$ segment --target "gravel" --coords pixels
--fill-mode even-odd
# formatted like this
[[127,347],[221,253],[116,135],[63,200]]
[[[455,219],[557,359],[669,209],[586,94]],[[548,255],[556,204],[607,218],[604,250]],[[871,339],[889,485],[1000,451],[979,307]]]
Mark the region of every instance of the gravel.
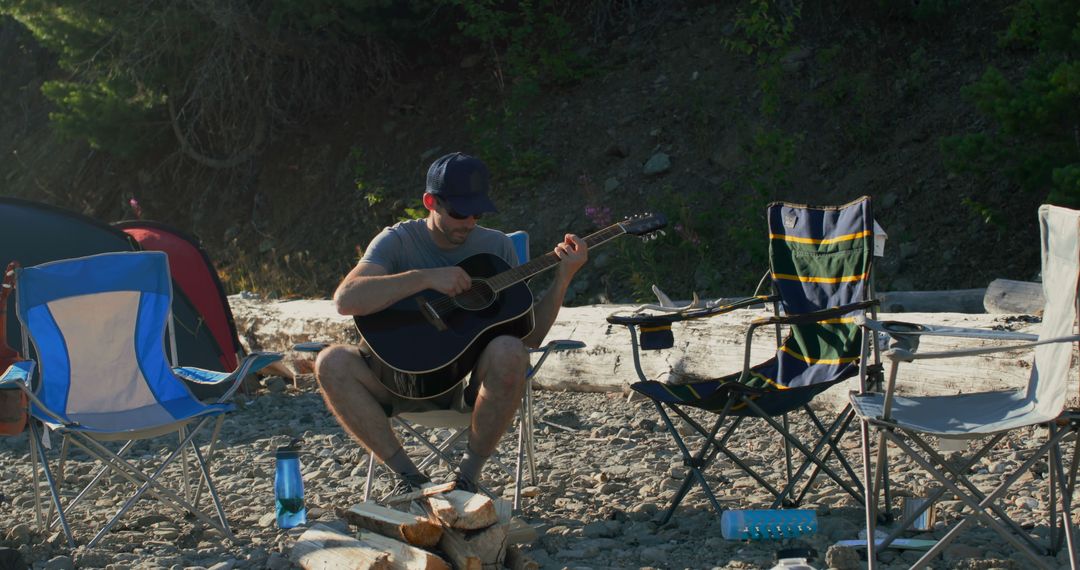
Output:
[[[834,546],[837,540],[858,538],[863,526],[862,507],[833,483],[819,480],[800,507],[816,510],[819,531],[810,535],[776,541],[733,541],[722,538],[719,518],[696,483],[669,525],[656,525],[684,479],[691,476],[650,403],[639,399],[627,403],[626,395],[540,391],[536,399],[537,481],[527,481],[520,517],[539,529],[539,539],[521,548],[543,568],[771,568],[780,549],[806,546],[816,551],[813,567],[855,568],[865,565],[855,550]],[[192,517],[181,516],[152,499],[140,500],[96,549],[69,548],[59,530],[42,531],[36,526],[27,435],[0,439],[0,502],[6,515],[0,523],[0,546],[15,550],[32,568],[185,569],[291,568],[290,549],[304,529],[278,530],[273,517],[274,450],[296,437],[303,438],[302,462],[309,520],[346,527],[334,513],[361,501],[368,454],[344,434],[324,405],[310,377],[301,377],[301,387],[260,393],[225,421],[212,471],[237,540],[232,543]],[[976,526],[949,547],[934,568],[1019,568],[1031,565],[990,530]],[[84,544],[118,506],[117,498],[131,492],[129,484],[112,475],[68,515],[78,540]],[[708,470],[717,497],[724,508],[767,508],[771,496],[723,457]],[[781,445],[760,422],[746,422],[729,444],[774,482],[785,470]],[[1037,534],[1046,534],[1045,480],[1026,476],[1004,503],[1010,514]],[[1042,436],[1034,431],[1005,440],[973,469],[984,482],[999,481],[1019,463],[1016,459]],[[928,478],[903,459],[895,459],[890,468],[895,499],[924,489]],[[70,492],[93,476],[93,467],[86,454],[72,449],[61,477]],[[940,538],[961,507],[958,501],[938,501],[936,529],[915,538]],[[916,553],[890,549],[880,556],[885,568],[907,568],[917,557]],[[489,463],[485,481],[497,494],[512,495],[512,481]],[[148,452],[162,449],[164,442],[138,443],[127,456],[146,468]],[[860,469],[857,428],[842,443],[856,470]],[[508,435],[503,441],[504,456],[511,464],[517,438]],[[387,492],[393,481],[381,474],[374,483],[377,496]],[[794,421],[794,430],[809,441],[810,427],[806,421]],[[1051,566],[1068,567],[1064,552],[1046,560]]]

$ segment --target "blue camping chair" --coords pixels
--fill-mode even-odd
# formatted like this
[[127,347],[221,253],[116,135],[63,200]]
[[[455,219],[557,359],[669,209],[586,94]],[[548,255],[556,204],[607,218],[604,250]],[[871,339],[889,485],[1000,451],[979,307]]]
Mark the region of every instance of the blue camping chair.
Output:
[[[756,295],[725,304],[709,303],[669,309],[655,304],[629,314],[619,311],[608,318],[609,323],[628,327],[638,379],[630,388],[652,401],[678,448],[689,471],[663,519],[665,525],[696,482],[717,512],[722,511],[704,472],[721,453],[775,497],[771,508],[797,506],[822,472],[858,502],[863,502],[862,483],[837,444],[855,417],[849,404],[827,427],[810,406],[812,398],[843,380],[858,376],[864,385],[870,373],[880,377],[878,364],[868,368],[869,338],[857,325],[854,319],[877,305],[870,292],[875,233],[868,196],[840,207],[814,207],[777,202],[768,207],[771,296]],[[775,316],[753,320],[746,334],[743,370],[715,378],[672,384],[650,379],[641,366],[639,351],[673,348],[672,323],[714,316],[765,303],[773,304]],[[728,444],[746,418],[759,418],[783,438],[786,479],[778,486],[758,472]],[[751,367],[751,346],[756,328],[775,326],[777,349],[774,357]],[[804,412],[819,434],[816,442],[803,442],[789,431],[788,412]],[[693,451],[674,424],[673,414],[703,438],[701,447]],[[716,415],[710,429],[688,411],[693,407]],[[793,449],[800,453],[804,461],[793,470]],[[785,339],[782,327],[789,328]]]
[[[30,440],[35,490],[38,486],[38,459],[58,514],[42,516],[40,499],[36,501],[37,523],[47,529],[59,522],[71,546],[75,545],[68,514],[110,470],[129,481],[136,490],[88,543],[92,548],[144,494],[180,512],[187,512],[233,539],[223,507],[206,466],[212,456],[224,414],[235,409],[229,400],[245,376],[281,358],[278,354],[252,353],[230,374],[194,368],[172,367],[166,358],[165,327],[171,328],[172,282],[164,252],[119,252],[51,262],[21,269],[16,276],[16,302],[18,318],[33,344],[35,358],[14,363],[0,378],[0,386],[13,384],[24,390],[30,398]],[[79,494],[64,504],[45,453],[51,446],[49,433],[55,433],[101,462],[101,469]],[[125,458],[135,441],[179,433],[178,444],[149,475]],[[188,475],[188,450],[193,456],[216,512],[216,519],[197,507],[203,486],[197,481],[193,490]],[[195,398],[183,381],[230,386],[218,400],[209,404]],[[178,456],[184,465],[180,491],[165,486],[162,475]],[[194,436],[215,419],[205,458]],[[114,453],[105,443],[127,441]],[[175,363],[175,335],[169,334],[172,356]]]

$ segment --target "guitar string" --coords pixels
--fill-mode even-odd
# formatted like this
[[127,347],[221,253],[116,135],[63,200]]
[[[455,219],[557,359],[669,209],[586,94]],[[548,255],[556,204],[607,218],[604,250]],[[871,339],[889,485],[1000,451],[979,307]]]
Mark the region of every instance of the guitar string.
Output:
[[[486,293],[483,289],[489,290],[494,294],[506,287],[492,288],[489,283],[485,282],[482,290],[471,289],[456,296],[443,296],[427,304],[436,313],[437,318],[442,318],[445,311],[449,311],[461,306],[470,306],[475,298],[482,303],[488,299],[481,293]],[[548,264],[534,272],[538,273],[558,263],[559,259],[552,252],[542,257],[504,272],[495,277],[501,277],[508,281],[507,286],[519,281],[519,274],[528,274],[533,272],[524,270],[530,266]],[[585,238],[586,244],[592,248],[627,232],[618,224],[608,227]],[[458,300],[465,300],[464,304]]]

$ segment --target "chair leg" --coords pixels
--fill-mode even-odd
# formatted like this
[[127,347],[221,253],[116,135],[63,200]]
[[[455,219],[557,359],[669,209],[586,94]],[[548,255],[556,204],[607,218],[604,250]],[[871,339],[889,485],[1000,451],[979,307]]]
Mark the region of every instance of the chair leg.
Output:
[[[1060,443],[1051,448],[1049,456],[1050,474],[1050,483],[1053,487],[1051,494],[1051,532],[1050,551],[1056,553],[1064,546],[1068,549],[1071,567],[1076,568],[1076,554],[1074,548],[1074,538],[1071,518],[1073,509],[1072,497],[1075,490],[1075,471],[1077,464],[1076,452],[1080,449],[1074,449],[1074,455],[1070,465],[1071,471],[1065,472]],[[1056,504],[1054,497],[1059,491],[1061,498],[1061,531],[1057,529],[1058,517],[1055,511]],[[1051,438],[1055,432],[1055,426],[1050,425]],[[1076,445],[1080,447],[1080,440],[1076,440]]]
[[[212,464],[214,457],[221,430],[223,425],[224,415],[220,415],[215,422],[214,428],[210,438],[206,456],[206,462],[208,467]],[[200,484],[196,489],[195,495],[192,503],[197,507],[199,504],[203,487]],[[193,440],[192,445],[196,445]]]
[[376,466],[374,453],[368,451],[368,467],[363,496],[363,501],[366,502],[370,499],[374,475],[374,471]]
[[[75,549],[76,545],[72,532],[62,508],[58,490],[56,483],[52,476],[37,429],[32,421],[29,425],[31,442],[30,440],[31,447],[36,449],[42,465],[42,469],[46,482],[49,487],[53,503],[58,512],[58,517],[70,547]],[[35,481],[35,496],[38,492],[37,487],[39,487]],[[42,429],[48,429],[43,426]]]
[[[68,504],[69,510],[78,504],[101,480],[109,472],[109,467],[103,465],[97,471],[92,479]],[[130,448],[134,445],[135,441],[127,441],[116,454],[122,458]],[[56,520],[50,520],[47,528],[51,528],[56,524]],[[65,444],[68,442],[65,436]],[[51,519],[51,512],[49,518]]]
[[[88,436],[72,440],[74,444],[82,448],[99,459],[138,488],[134,495],[129,498],[90,542],[87,547],[93,547],[119,520],[143,494],[147,492],[178,511],[187,511],[203,522],[222,531],[225,536],[231,540],[231,531],[224,525],[215,523],[211,518],[174,492],[162,486],[157,479],[161,474],[181,452],[181,447],[175,450],[165,458],[152,475],[148,476],[127,461],[113,453],[99,442]],[[184,444],[185,447],[210,418],[203,418],[195,428],[190,431]],[[82,436],[74,432],[71,436]]]
[[[203,457],[199,449],[192,440],[191,443],[196,462],[204,480],[218,516],[225,538],[231,541],[235,541],[235,537],[231,531],[226,514],[209,472],[208,462]],[[197,504],[193,504],[197,509]]]
[[742,402],[755,412],[755,414],[767,423],[775,430],[779,432],[785,436],[785,440],[788,441],[802,453],[806,458],[813,462],[829,475],[834,480],[853,496],[858,497],[859,493],[840,477],[838,473],[826,464],[806,447],[803,443],[793,436],[784,431],[780,423],[766,413],[751,399],[747,397],[742,397]]
[[[822,466],[834,452],[837,460],[858,487],[862,485],[853,468],[837,447],[841,437],[846,431],[855,416],[848,405],[827,429],[808,406],[804,406],[804,411],[821,435],[817,444],[812,451],[813,457],[805,457],[795,474],[789,472],[787,485],[782,492],[782,496],[777,498],[774,508],[785,502],[785,498],[793,495],[807,469],[812,465],[814,468],[796,496],[788,501],[793,505],[799,505],[823,469]],[[835,482],[862,504],[865,496],[858,493],[859,488],[850,486],[846,481]],[[785,438],[785,447],[790,448],[789,438],[795,439],[786,429],[781,435]],[[823,452],[818,460],[813,459]]]
[[519,412],[518,439],[516,462],[515,468],[514,495],[512,506],[514,513],[520,510],[521,495],[525,458],[527,431],[527,426],[525,402],[523,401],[522,406]]
[[28,439],[32,468],[32,481],[34,492],[35,516],[36,523],[39,529],[44,529],[44,516],[42,510],[40,495],[40,481],[38,471],[38,451],[33,438],[33,433],[32,429],[28,435]]
[[177,434],[181,449],[181,471],[183,495],[186,500],[192,500],[193,496],[190,485],[189,461],[186,444],[184,445],[186,431],[182,426]]
[[716,441],[715,437],[731,407],[732,401],[728,401],[724,409],[725,413],[720,415],[710,432],[706,435],[705,430],[682,410],[675,406],[670,406],[674,411],[706,438],[697,455],[693,455],[679,434],[673,422],[661,403],[654,400],[654,404],[683,456],[684,462],[691,471],[690,475],[683,483],[661,521],[660,526],[666,525],[695,481],[700,484],[710,503],[720,516],[723,510],[707,482],[701,470],[714,460],[717,454],[722,448],[721,444]]
[[[871,463],[870,432],[869,422],[860,419],[860,435],[863,472],[865,524],[867,535],[867,556],[868,570],[873,570],[877,568],[875,535],[877,514],[876,509],[877,501],[876,482]],[[878,445],[884,445],[883,440]]]
[[[851,423],[855,418],[855,414],[849,403],[836,418],[827,431],[814,412],[806,405],[808,415],[826,441],[829,448],[822,460],[827,460],[830,453],[835,453],[838,461],[854,482],[861,487],[860,479],[854,468],[840,450],[838,446],[840,441],[847,432]],[[811,477],[812,481],[821,469],[815,465],[815,474]],[[825,437],[831,434],[833,437]]]
[[535,433],[534,410],[534,396],[531,375],[527,380],[527,385],[523,401],[526,434],[525,444],[525,453],[528,464],[531,485],[538,485],[535,457],[534,440]]
[[[1036,566],[1045,567],[1038,554],[1033,551],[1012,532],[998,520],[988,514],[987,509],[1005,493],[1034,463],[1045,454],[1054,443],[1048,442],[1009,477],[982,500],[977,501],[962,489],[924,457],[897,435],[885,432],[888,439],[906,453],[925,470],[945,486],[960,500],[976,513],[980,514],[980,519],[1012,546],[1029,557]],[[920,568],[930,564],[934,557],[941,553],[950,542],[966,527],[974,523],[973,517],[966,517],[949,530],[945,535],[914,564],[912,568]],[[1024,534],[1025,539],[1031,540]]]
[[1074,535],[1072,527],[1071,516],[1067,510],[1060,514],[1062,521],[1066,548],[1069,559],[1070,568],[1074,569],[1078,568],[1078,564],[1076,551],[1074,543]]

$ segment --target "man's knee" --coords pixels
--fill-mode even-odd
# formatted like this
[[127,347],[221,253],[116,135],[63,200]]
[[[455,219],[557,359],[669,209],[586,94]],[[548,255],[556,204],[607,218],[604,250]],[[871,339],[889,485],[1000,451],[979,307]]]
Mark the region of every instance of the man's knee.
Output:
[[516,372],[524,373],[527,369],[529,363],[528,358],[528,351],[521,339],[510,336],[498,336],[489,343],[488,349],[491,353],[493,363],[506,370]]
[[333,345],[323,350],[318,354],[315,364],[315,374],[320,385],[324,386],[328,383],[334,383],[339,382],[348,375],[350,369],[354,369],[362,359],[353,347],[342,345]]
[[487,364],[484,385],[489,389],[502,392],[519,390],[523,384],[529,362],[528,351],[519,338],[508,336],[500,336],[492,340],[485,349]]

